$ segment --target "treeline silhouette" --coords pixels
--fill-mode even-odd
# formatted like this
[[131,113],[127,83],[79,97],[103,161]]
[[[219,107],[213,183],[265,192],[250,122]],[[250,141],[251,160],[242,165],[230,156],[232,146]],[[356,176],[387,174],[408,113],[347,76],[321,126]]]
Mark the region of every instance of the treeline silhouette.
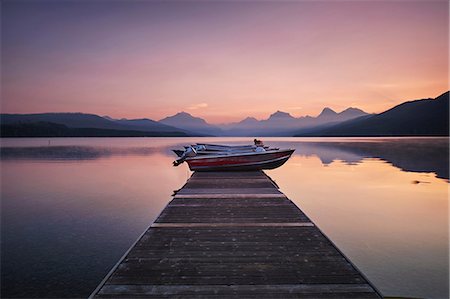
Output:
[[2,137],[160,137],[164,136],[175,137],[188,137],[189,135],[183,132],[156,132],[146,131],[124,130],[93,128],[70,128],[64,125],[48,122],[37,122],[33,123],[1,124],[0,135]]

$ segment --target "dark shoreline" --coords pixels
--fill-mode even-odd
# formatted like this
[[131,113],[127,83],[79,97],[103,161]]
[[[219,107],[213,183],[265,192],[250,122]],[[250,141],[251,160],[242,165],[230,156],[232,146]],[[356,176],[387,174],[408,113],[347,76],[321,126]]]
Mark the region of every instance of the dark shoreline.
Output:
[[176,131],[162,132],[156,131],[123,130],[100,128],[73,128],[60,124],[45,122],[40,122],[36,123],[22,123],[11,125],[1,125],[0,133],[0,137],[5,138],[31,138],[38,137],[42,138],[59,137],[190,137],[191,135],[184,132]]

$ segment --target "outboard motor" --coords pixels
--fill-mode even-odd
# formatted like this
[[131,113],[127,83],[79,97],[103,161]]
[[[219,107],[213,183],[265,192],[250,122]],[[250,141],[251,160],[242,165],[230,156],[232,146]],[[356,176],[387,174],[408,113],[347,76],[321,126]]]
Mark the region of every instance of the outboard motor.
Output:
[[193,147],[189,146],[191,147],[186,148],[184,152],[181,156],[180,158],[173,162],[173,166],[177,166],[184,162],[186,158],[191,157],[192,157],[196,156],[197,152],[196,151]]
[[193,149],[194,147],[194,151],[195,149],[198,153],[198,151],[204,151],[206,150],[206,146],[204,145],[200,145],[196,144],[198,145],[194,145]]

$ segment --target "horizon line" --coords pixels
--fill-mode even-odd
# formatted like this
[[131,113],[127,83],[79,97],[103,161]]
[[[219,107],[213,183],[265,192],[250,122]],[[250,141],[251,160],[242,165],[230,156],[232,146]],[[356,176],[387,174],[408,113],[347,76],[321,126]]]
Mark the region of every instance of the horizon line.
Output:
[[128,120],[147,119],[158,122],[168,117],[171,117],[181,113],[186,113],[193,117],[200,118],[206,121],[208,124],[221,125],[236,123],[240,122],[248,118],[253,118],[258,121],[262,121],[267,120],[274,114],[278,112],[287,113],[292,117],[296,119],[304,118],[308,117],[317,118],[325,109],[329,109],[338,114],[339,114],[349,109],[357,109],[369,115],[377,114],[382,113],[395,107],[407,102],[415,101],[420,100],[431,100],[450,92],[450,89],[433,98],[433,97],[417,99],[407,100],[395,105],[391,106],[391,107],[379,112],[368,112],[360,108],[351,106],[346,108],[339,112],[332,108],[328,106],[322,108],[321,112],[315,116],[308,115],[294,116],[289,112],[278,110],[274,112],[269,114],[267,118],[257,118],[253,116],[248,116],[244,117],[239,120],[227,122],[211,122],[207,120],[207,117],[202,117],[196,116],[189,112],[186,112],[187,109],[182,109],[181,111],[171,114],[159,119],[147,117],[138,117],[130,118],[122,117],[118,118],[109,116],[105,114],[92,112],[70,111],[58,111],[36,112],[19,113],[15,112],[6,112],[0,111],[0,115],[7,114],[15,114],[19,115],[34,114],[86,114],[95,115],[103,118],[107,117],[115,120],[119,120],[123,119]]

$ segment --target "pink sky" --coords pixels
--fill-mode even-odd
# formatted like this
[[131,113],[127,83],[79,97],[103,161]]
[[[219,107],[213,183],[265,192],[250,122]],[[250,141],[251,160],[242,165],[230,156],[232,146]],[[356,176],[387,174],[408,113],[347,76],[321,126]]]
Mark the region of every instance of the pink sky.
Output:
[[295,116],[316,115],[326,106],[339,111],[351,106],[370,112],[381,112],[406,100],[434,97],[448,90],[448,2],[395,1],[263,2],[108,2],[65,1],[61,2],[13,1],[2,4],[2,113],[83,112],[115,117],[160,119],[183,110],[213,123],[236,121],[251,116],[261,119],[280,109]]

